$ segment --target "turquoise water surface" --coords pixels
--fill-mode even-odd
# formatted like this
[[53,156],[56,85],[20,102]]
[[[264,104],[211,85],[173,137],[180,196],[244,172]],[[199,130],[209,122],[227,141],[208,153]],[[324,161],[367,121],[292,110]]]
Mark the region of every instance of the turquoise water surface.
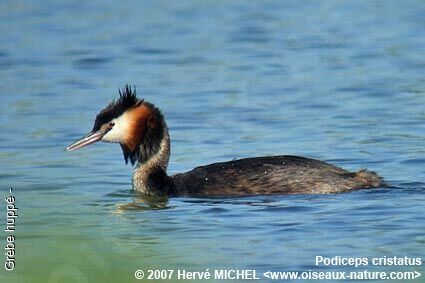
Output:
[[[425,245],[425,1],[56,1],[0,1],[0,196],[6,198],[12,186],[17,205],[15,267],[13,271],[0,270],[0,282],[152,282],[136,280],[134,274],[137,269],[182,269],[196,271],[220,269],[253,269],[259,277],[265,271],[352,271],[366,269],[384,271],[415,271],[425,274],[423,266],[395,266],[358,268],[315,266],[315,256],[363,258],[405,256],[424,259]],[[131,190],[131,166],[124,164],[121,149],[116,144],[97,144],[76,152],[64,152],[65,147],[91,129],[95,114],[118,94],[117,89],[127,83],[136,86],[139,95],[161,108],[167,120],[172,140],[169,174],[187,171],[199,165],[251,156],[287,154],[317,158],[351,170],[368,168],[381,174],[392,187],[333,195],[301,195],[223,199],[176,198],[167,200],[146,200]],[[1,231],[6,224],[6,202],[1,202]],[[6,247],[7,232],[1,232],[0,242]],[[423,282],[423,276],[406,282]]]

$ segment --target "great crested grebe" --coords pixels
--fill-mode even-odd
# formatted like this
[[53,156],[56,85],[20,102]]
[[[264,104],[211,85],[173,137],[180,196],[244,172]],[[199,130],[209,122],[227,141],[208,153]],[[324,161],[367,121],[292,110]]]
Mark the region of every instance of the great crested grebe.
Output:
[[297,156],[271,156],[240,159],[198,167],[188,172],[169,176],[166,172],[170,154],[170,138],[165,120],[159,109],[152,104],[136,97],[136,91],[127,85],[119,92],[120,96],[118,100],[112,102],[97,114],[92,131],[66,148],[67,151],[76,150],[98,141],[117,143],[121,146],[126,164],[130,161],[132,165],[137,164],[132,177],[134,190],[144,194],[174,196],[242,196],[290,194],[317,194],[347,192],[353,190],[379,187],[384,185],[383,179],[373,172],[365,170],[350,172],[343,169],[321,161]]

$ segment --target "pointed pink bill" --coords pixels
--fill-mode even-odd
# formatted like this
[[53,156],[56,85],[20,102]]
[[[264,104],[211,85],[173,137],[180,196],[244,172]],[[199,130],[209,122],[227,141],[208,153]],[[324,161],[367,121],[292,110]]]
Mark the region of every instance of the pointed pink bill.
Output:
[[100,130],[98,131],[89,133],[83,137],[77,140],[70,145],[66,148],[66,151],[71,151],[79,149],[96,142],[102,139],[102,138],[105,134],[105,132]]

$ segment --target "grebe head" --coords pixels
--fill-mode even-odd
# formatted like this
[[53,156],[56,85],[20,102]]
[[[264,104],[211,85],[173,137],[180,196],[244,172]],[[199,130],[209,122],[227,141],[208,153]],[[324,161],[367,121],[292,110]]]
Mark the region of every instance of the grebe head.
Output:
[[67,147],[66,150],[71,151],[79,149],[91,144],[99,141],[119,143],[123,151],[124,157],[126,164],[129,159],[133,165],[137,161],[142,162],[147,160],[153,154],[157,152],[163,137],[163,133],[166,126],[162,115],[158,109],[151,104],[136,97],[136,89],[126,85],[123,89],[119,91],[120,96],[118,100],[113,101],[97,114],[93,128],[90,132]]

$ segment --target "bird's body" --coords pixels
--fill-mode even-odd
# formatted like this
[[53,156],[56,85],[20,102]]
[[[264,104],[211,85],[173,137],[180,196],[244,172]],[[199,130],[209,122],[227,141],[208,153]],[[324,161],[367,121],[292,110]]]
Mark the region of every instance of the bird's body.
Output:
[[378,187],[382,184],[380,178],[374,173],[365,170],[353,173],[327,163],[312,159],[294,156],[267,156],[241,159],[198,167],[186,173],[176,175],[172,177],[178,195],[197,196],[229,196],[262,195],[303,194],[313,194],[336,193],[371,187]]
[[207,197],[298,194],[315,194],[349,192],[353,190],[378,187],[384,184],[381,178],[374,172],[363,170],[356,172],[350,172],[330,164],[317,160],[294,156],[271,156],[240,159],[198,167],[188,172],[170,176],[166,175],[170,154],[170,138],[165,120],[158,108],[151,104],[137,98],[131,88],[127,87],[120,94],[120,99],[111,103],[97,115],[93,130],[86,136],[70,145],[66,150],[74,150],[100,140],[108,142],[120,143],[127,164],[128,159],[132,164],[137,163],[133,176],[133,187],[136,191],[146,194],[154,194],[172,196],[203,196]]

